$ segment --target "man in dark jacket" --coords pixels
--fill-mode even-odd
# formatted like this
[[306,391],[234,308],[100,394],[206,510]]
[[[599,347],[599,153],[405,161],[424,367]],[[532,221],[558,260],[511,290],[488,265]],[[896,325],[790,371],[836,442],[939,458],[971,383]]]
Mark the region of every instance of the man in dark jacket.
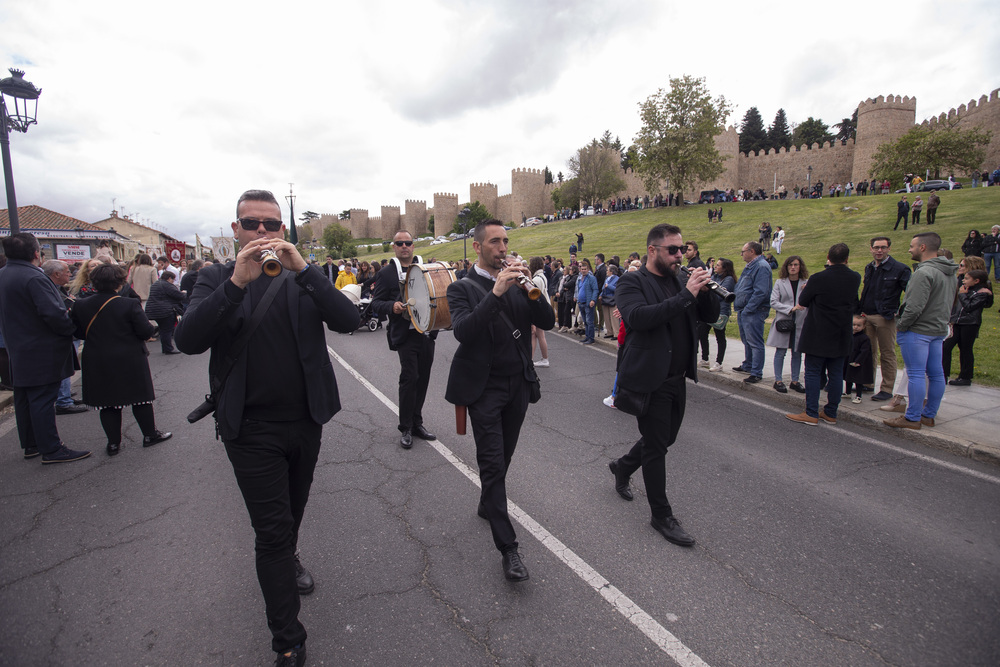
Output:
[[398,384],[400,446],[405,449],[411,449],[413,435],[428,441],[437,438],[423,426],[422,409],[426,395],[434,357],[436,331],[425,335],[416,330],[410,321],[402,295],[401,284],[405,279],[406,273],[414,259],[412,235],[406,229],[395,233],[393,244],[396,261],[389,264],[378,277],[371,304],[374,312],[381,317],[388,317],[387,337],[390,350],[397,351],[400,362],[400,372]]
[[0,271],[0,326],[10,358],[11,382],[14,389],[14,407],[19,439],[25,460],[41,455],[43,464],[75,461],[89,456],[91,452],[70,450],[61,442],[56,426],[56,401],[61,381],[73,374],[75,356],[72,342],[75,326],[69,316],[61,294],[56,286],[40,269],[41,259],[39,242],[32,234],[21,232],[3,239],[3,247],[9,263]]
[[893,230],[895,231],[898,227],[900,220],[902,220],[904,225],[904,232],[907,228],[909,217],[910,206],[908,202],[905,193],[897,204],[897,218]]
[[495,546],[502,553],[502,570],[507,581],[524,581],[530,577],[518,551],[516,536],[508,514],[505,481],[529,402],[534,375],[530,362],[530,332],[532,324],[542,330],[550,330],[554,324],[554,313],[545,299],[530,300],[519,278],[531,276],[519,262],[503,267],[508,245],[507,233],[499,220],[491,219],[479,223],[475,229],[473,247],[478,257],[467,277],[448,286],[447,295],[454,335],[460,344],[452,361],[445,398],[457,406],[466,406],[472,422],[482,491],[477,515],[489,521]]
[[[176,344],[185,354],[199,354],[210,348],[209,377],[218,378],[231,354],[237,356],[223,387],[216,393],[216,424],[246,504],[256,536],[256,566],[274,651],[279,652],[279,664],[304,664],[306,631],[298,618],[300,595],[311,593],[315,583],[296,555],[297,537],[319,453],[323,425],[340,409],[339,393],[327,349],[324,328],[344,333],[354,332],[360,322],[357,308],[331,284],[318,267],[308,265],[293,245],[284,241],[280,207],[270,191],[248,190],[239,198],[233,232],[241,247],[235,261],[201,269],[188,310],[176,332]],[[243,350],[232,349],[240,334],[269,293],[273,299]],[[263,273],[261,252],[274,251],[283,268],[273,278]]]
[[[799,414],[786,414],[786,418],[795,422],[816,426],[820,419],[834,425],[837,420],[837,410],[844,390],[843,371],[845,359],[852,351],[852,318],[858,307],[858,291],[862,276],[847,267],[849,248],[843,242],[832,246],[828,253],[829,264],[826,269],[812,275],[799,297],[799,304],[796,309],[808,308],[798,346],[806,356],[805,365],[806,410]],[[821,376],[826,373],[828,400],[823,412],[818,411]]]
[[616,302],[626,328],[625,342],[620,353],[618,371],[619,398],[622,391],[649,393],[648,412],[636,418],[641,437],[624,457],[610,461],[609,467],[615,478],[615,489],[625,500],[633,500],[628,478],[641,468],[651,513],[651,525],[668,541],[681,546],[692,546],[695,542],[674,516],[665,491],[665,457],[668,447],[675,442],[683,418],[686,398],[686,377],[696,381],[697,322],[715,322],[719,315],[719,299],[707,289],[709,274],[703,269],[694,269],[684,282],[679,276],[684,246],[680,229],[672,225],[661,224],[652,228],[647,237],[648,262],[637,271],[625,273],[619,280],[616,290]]
[[860,311],[865,317],[865,332],[868,336],[873,354],[873,362],[880,361],[882,376],[880,391],[870,398],[874,401],[884,401],[891,398],[896,375],[897,363],[895,350],[896,336],[895,316],[898,310],[901,296],[909,280],[911,272],[909,267],[890,256],[891,239],[881,236],[871,239],[872,260],[864,269],[864,283],[860,300]]

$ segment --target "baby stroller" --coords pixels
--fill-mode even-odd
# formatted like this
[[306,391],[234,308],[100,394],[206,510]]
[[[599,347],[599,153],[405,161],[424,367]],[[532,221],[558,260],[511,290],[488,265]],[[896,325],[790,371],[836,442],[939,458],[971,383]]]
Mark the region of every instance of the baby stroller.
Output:
[[373,312],[371,304],[371,298],[361,298],[361,286],[356,284],[350,284],[343,287],[340,291],[347,296],[358,309],[360,317],[359,329],[366,328],[370,331],[374,332],[381,326],[378,316]]

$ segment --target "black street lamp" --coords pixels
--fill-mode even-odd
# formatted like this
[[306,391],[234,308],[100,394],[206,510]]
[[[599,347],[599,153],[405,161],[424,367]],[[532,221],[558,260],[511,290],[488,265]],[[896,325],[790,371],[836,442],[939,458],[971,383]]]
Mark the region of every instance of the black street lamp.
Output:
[[468,223],[468,216],[470,215],[471,211],[469,207],[465,207],[458,215],[460,221],[461,229],[463,233],[463,270],[464,268],[464,262],[467,261],[467,235],[468,231],[467,227]]
[[812,167],[808,165],[807,170],[807,195],[811,197],[812,190],[811,185],[811,181]]
[[294,202],[296,198],[292,191],[293,184],[289,183],[290,188],[289,195],[286,195],[285,197],[290,207],[290,223],[289,240],[294,245],[298,245],[298,237],[295,224],[294,209]]
[[[24,71],[12,68],[8,70],[13,75],[0,81],[0,150],[2,158],[11,235],[19,233],[19,223],[9,147],[9,129],[24,133],[30,125],[36,123],[37,103],[41,90],[23,79]],[[13,115],[8,109],[8,100],[13,108]]]

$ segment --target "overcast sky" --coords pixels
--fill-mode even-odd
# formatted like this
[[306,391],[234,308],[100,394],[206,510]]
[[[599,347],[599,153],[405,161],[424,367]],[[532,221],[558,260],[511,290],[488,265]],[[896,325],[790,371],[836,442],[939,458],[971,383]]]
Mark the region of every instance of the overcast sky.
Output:
[[403,206],[406,199],[433,201],[434,192],[454,192],[465,202],[470,182],[491,181],[509,193],[511,168],[548,166],[556,175],[576,148],[609,129],[627,146],[639,128],[638,103],[683,73],[704,78],[710,91],[735,105],[729,124],[737,125],[748,108],[757,105],[767,125],[781,106],[793,124],[813,115],[831,125],[850,115],[862,99],[889,94],[917,96],[917,121],[939,114],[1000,87],[1000,15],[996,1],[819,3],[674,2],[638,0],[387,1],[285,2],[190,0],[150,3],[127,0],[1,0],[0,66],[25,69],[25,78],[42,89],[36,127],[10,138],[18,204],[36,204],[90,222],[109,216],[114,198],[118,209],[188,241],[229,227],[239,193],[248,188],[271,189],[280,199],[294,182],[297,218],[305,209],[328,214],[356,206],[379,216],[381,205]]

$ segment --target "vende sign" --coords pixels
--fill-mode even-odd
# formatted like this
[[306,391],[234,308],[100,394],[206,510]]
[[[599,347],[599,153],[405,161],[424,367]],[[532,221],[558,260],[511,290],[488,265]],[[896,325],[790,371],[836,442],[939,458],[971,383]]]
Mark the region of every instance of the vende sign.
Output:
[[56,244],[56,258],[65,261],[85,261],[91,259],[91,249],[89,245],[70,245]]

